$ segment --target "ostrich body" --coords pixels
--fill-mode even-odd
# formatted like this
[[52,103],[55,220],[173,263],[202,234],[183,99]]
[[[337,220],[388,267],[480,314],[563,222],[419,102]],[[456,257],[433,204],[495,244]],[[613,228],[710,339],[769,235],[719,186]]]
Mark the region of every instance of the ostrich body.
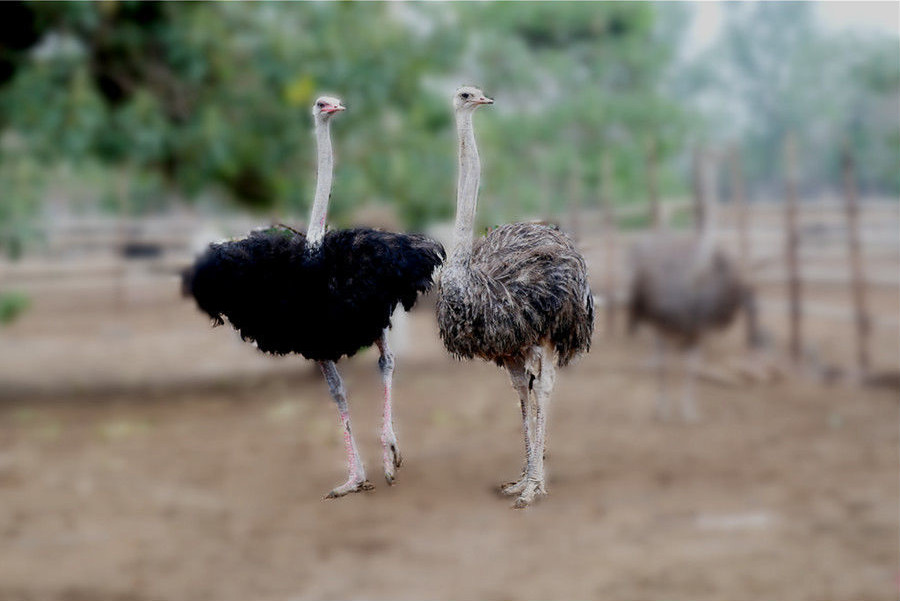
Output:
[[650,326],[657,332],[657,365],[659,384],[657,410],[659,418],[668,419],[669,409],[666,391],[666,356],[668,346],[673,345],[685,352],[686,371],[682,399],[682,417],[689,421],[697,419],[693,389],[701,342],[708,333],[729,326],[743,309],[747,318],[747,344],[752,347],[761,346],[762,338],[758,323],[754,291],[743,277],[736,263],[714,243],[714,204],[710,198],[711,188],[701,195],[703,208],[699,234],[682,235],[666,232],[655,232],[652,237],[641,241],[634,247],[632,255],[633,276],[628,304],[628,330],[633,333],[642,322]]
[[593,324],[593,303],[584,260],[567,236],[553,226],[520,222],[501,226],[473,242],[473,231],[480,172],[480,166],[472,123],[474,112],[481,105],[494,103],[476,88],[463,87],[453,95],[459,146],[459,174],[454,246],[438,282],[437,315],[441,338],[448,351],[459,358],[479,357],[505,367],[520,398],[527,461],[521,479],[501,486],[501,493],[518,496],[515,507],[526,507],[539,495],[545,494],[544,453],[546,434],[546,414],[555,379],[555,363],[563,367],[578,354],[589,350]]
[[731,258],[718,248],[705,258],[698,241],[691,237],[665,235],[657,239],[646,241],[637,247],[634,254],[635,272],[629,304],[629,329],[634,330],[640,322],[649,324],[670,341],[683,348],[695,347],[707,332],[729,326],[743,308],[752,316],[748,340],[751,344],[757,339],[753,290],[744,282]]
[[321,97],[314,107],[318,157],[317,186],[308,231],[305,235],[283,227],[254,232],[244,239],[211,245],[184,274],[183,288],[219,326],[227,319],[246,341],[255,341],[261,351],[279,355],[294,353],[318,362],[339,410],[349,462],[348,482],[329,492],[331,498],[370,488],[352,433],[347,395],[334,362],[374,343],[380,350],[379,366],[384,383],[384,410],[382,432],[385,478],[390,485],[402,461],[392,423],[392,375],[395,362],[386,337],[392,314],[399,303],[408,311],[420,293],[430,289],[433,271],[441,263],[444,253],[442,246],[422,236],[384,232],[365,228],[325,232],[325,219],[331,186],[333,162],[329,126],[332,115],[345,109],[336,98]]

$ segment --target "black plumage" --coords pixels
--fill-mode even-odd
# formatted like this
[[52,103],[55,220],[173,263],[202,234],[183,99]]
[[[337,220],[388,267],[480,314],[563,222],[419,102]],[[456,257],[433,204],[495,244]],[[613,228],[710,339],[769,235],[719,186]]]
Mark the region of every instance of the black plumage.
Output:
[[444,249],[440,244],[420,235],[391,233],[367,228],[327,231],[320,245],[310,248],[305,235],[285,228],[272,228],[252,233],[244,239],[211,245],[183,275],[183,292],[194,297],[199,307],[219,325],[227,319],[245,340],[254,340],[261,351],[276,354],[298,353],[309,359],[320,361],[336,361],[374,343],[390,323],[391,314],[399,303],[408,311],[414,304],[418,294],[430,289],[434,270],[444,259]]

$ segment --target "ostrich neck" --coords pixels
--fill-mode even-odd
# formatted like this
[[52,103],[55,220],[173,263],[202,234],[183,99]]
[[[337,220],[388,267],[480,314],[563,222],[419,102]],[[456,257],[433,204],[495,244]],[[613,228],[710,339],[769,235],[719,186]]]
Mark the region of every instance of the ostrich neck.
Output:
[[456,120],[458,139],[458,167],[457,204],[453,243],[449,263],[457,265],[467,265],[471,256],[473,239],[474,224],[480,175],[480,162],[473,127],[473,111],[462,111],[457,114]]
[[318,246],[324,237],[327,211],[332,185],[334,159],[332,149],[329,120],[317,120],[315,128],[317,151],[317,178],[315,194],[307,232],[307,243],[312,246]]
[[717,206],[716,196],[717,190],[716,173],[711,159],[703,159],[700,165],[700,211],[698,227],[698,232],[700,255],[703,261],[707,260],[711,255],[715,245],[716,231],[716,212]]

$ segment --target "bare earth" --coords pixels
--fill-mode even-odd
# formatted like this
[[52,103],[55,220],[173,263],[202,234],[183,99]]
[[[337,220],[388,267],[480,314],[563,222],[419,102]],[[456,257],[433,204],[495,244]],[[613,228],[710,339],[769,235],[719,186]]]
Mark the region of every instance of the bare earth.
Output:
[[[736,387],[699,383],[700,423],[661,423],[653,418],[655,383],[643,366],[650,350],[649,339],[596,334],[593,353],[561,373],[551,415],[548,463],[550,496],[529,510],[515,512],[494,486],[519,474],[523,452],[516,398],[503,373],[486,363],[456,363],[443,354],[427,306],[412,316],[411,333],[417,351],[400,359],[396,376],[396,424],[404,459],[397,485],[389,489],[380,474],[380,383],[371,351],[343,364],[357,434],[375,491],[338,500],[321,498],[346,476],[336,412],[318,372],[301,360],[263,358],[223,328],[212,331],[190,305],[172,299],[151,305],[132,301],[123,312],[65,313],[48,301],[0,337],[0,600],[135,600],[492,599],[893,600],[898,597],[898,392],[822,385],[802,376]],[[719,365],[743,356],[737,332],[714,341],[707,353]],[[197,372],[226,382],[216,388],[188,385]],[[896,331],[881,344],[896,352]]]

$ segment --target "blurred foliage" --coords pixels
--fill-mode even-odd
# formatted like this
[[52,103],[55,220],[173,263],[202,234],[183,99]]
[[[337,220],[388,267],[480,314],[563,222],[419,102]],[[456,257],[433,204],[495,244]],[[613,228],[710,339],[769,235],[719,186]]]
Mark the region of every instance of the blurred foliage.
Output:
[[[167,3],[114,1],[55,3],[11,2],[0,4],[0,166],[2,247],[13,253],[26,223],[58,198],[134,213],[159,210],[172,200],[216,199],[277,216],[303,214],[313,194],[314,150],[309,109],[316,94],[339,94],[350,109],[333,127],[338,164],[330,216],[336,224],[346,223],[362,203],[394,206],[407,227],[451,216],[456,164],[450,93],[460,83],[475,83],[497,98],[497,105],[479,116],[479,134],[486,163],[481,218],[483,225],[541,212],[548,216],[565,209],[577,193],[583,206],[596,196],[601,155],[608,153],[613,171],[612,193],[618,202],[646,197],[646,149],[651,141],[658,149],[660,190],[665,195],[688,193],[686,158],[697,140],[738,142],[744,147],[749,184],[772,185],[779,180],[779,143],[787,128],[801,131],[806,149],[804,168],[810,179],[834,185],[841,139],[850,139],[860,158],[863,190],[899,190],[900,130],[897,126],[898,51],[881,41],[829,36],[817,31],[805,8],[790,2],[729,6],[727,27],[718,46],[688,65],[679,54],[690,17],[690,4],[642,3]],[[713,109],[693,101],[713,91]]]
[[859,163],[858,182],[863,193],[900,194],[900,57],[896,36],[824,32],[816,23],[813,3],[793,2],[727,3],[724,29],[718,41],[689,68],[683,92],[707,103],[698,107],[707,118],[705,136],[715,142],[740,145],[749,183],[763,193],[780,194],[784,179],[784,142],[788,132],[794,132],[798,140],[799,174],[804,190],[809,193],[841,188],[840,156],[848,143]]
[[25,311],[30,306],[30,298],[24,294],[17,292],[8,292],[6,293],[0,293],[0,325],[7,325],[11,323]]
[[43,200],[46,182],[40,161],[25,153],[1,153],[0,158],[0,185],[3,191],[0,201],[0,255],[12,259],[20,258],[29,242],[39,236],[34,221]]

